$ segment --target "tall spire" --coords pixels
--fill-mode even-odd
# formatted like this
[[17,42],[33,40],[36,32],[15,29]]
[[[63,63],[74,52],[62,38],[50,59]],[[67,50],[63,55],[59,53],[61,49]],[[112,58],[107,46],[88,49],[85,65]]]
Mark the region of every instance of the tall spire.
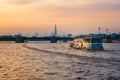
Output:
[[99,27],[98,30],[99,30],[99,34],[101,34],[101,27]]
[[53,36],[57,36],[57,27],[55,23],[54,33]]

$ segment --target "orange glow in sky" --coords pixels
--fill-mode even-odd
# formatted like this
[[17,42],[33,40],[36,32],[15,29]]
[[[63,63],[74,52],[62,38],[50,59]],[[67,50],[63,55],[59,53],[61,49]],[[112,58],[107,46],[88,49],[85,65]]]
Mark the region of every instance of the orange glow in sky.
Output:
[[109,28],[111,32],[114,32],[119,33],[120,31],[120,0],[0,0],[0,34],[5,34],[11,33],[11,34],[19,32],[24,33],[33,33],[37,32],[41,34],[48,33],[46,34],[50,34],[52,31],[55,23],[56,24],[57,24],[59,30],[58,30],[60,34],[65,33],[81,34],[92,33],[97,33],[98,31],[98,27],[101,27],[102,31],[105,32],[105,28]]

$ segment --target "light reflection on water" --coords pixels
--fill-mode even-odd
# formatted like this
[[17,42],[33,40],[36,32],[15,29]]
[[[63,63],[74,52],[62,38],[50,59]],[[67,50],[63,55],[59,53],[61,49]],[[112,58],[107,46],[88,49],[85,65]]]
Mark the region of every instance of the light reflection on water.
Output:
[[[71,42],[66,43],[60,42],[52,44],[53,43],[49,43],[49,41],[38,41],[34,42],[36,41],[32,41],[28,43],[34,43],[40,45],[38,44],[42,44],[52,46],[57,46],[55,47],[59,46],[63,46],[67,48],[68,48],[68,47],[70,43]],[[120,43],[103,43],[104,49],[105,50],[120,50]],[[67,45],[66,46],[66,44],[67,44]]]
[[[69,48],[69,46],[70,42],[66,43],[60,42],[52,44],[53,43],[49,43],[49,41],[29,41],[28,44],[30,43],[31,44],[32,43],[38,45],[42,44],[43,46],[43,44],[47,46],[48,48],[49,47],[54,47],[52,46],[56,47],[67,48]],[[104,49],[105,50],[109,50],[112,51],[110,50],[119,51],[120,49],[120,43],[103,43]],[[16,43],[13,41],[0,41],[0,44],[3,43],[1,44],[6,43],[4,44],[11,43]],[[49,45],[50,46],[48,46],[46,45]],[[44,45],[43,47],[45,47]],[[26,44],[27,44],[27,43],[26,42]]]

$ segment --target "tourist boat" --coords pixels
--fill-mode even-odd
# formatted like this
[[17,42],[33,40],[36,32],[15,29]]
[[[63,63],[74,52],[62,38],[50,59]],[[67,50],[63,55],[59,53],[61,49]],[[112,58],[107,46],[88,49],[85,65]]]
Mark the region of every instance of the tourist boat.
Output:
[[74,40],[70,45],[70,47],[81,49],[90,50],[104,50],[103,45],[103,44],[100,38],[76,38],[78,39],[74,39]]

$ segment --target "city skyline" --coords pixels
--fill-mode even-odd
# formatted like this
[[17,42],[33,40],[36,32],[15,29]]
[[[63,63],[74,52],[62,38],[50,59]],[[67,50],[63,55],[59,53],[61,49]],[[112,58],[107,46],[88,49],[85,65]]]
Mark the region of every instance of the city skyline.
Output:
[[120,27],[120,22],[119,24],[120,18],[120,1],[118,0],[99,0],[101,1],[94,0],[88,1],[90,0],[79,1],[81,0],[63,0],[65,1],[57,0],[0,0],[0,34],[10,34],[8,33],[14,34],[20,32],[25,34],[28,33],[33,34],[37,32],[43,35],[46,33],[49,34],[52,32],[55,22],[57,25],[59,35],[60,34],[68,33],[77,34],[81,34],[98,33],[98,28],[101,27],[101,31],[102,33],[106,33],[106,29],[109,29],[110,32],[114,32],[119,33]]

